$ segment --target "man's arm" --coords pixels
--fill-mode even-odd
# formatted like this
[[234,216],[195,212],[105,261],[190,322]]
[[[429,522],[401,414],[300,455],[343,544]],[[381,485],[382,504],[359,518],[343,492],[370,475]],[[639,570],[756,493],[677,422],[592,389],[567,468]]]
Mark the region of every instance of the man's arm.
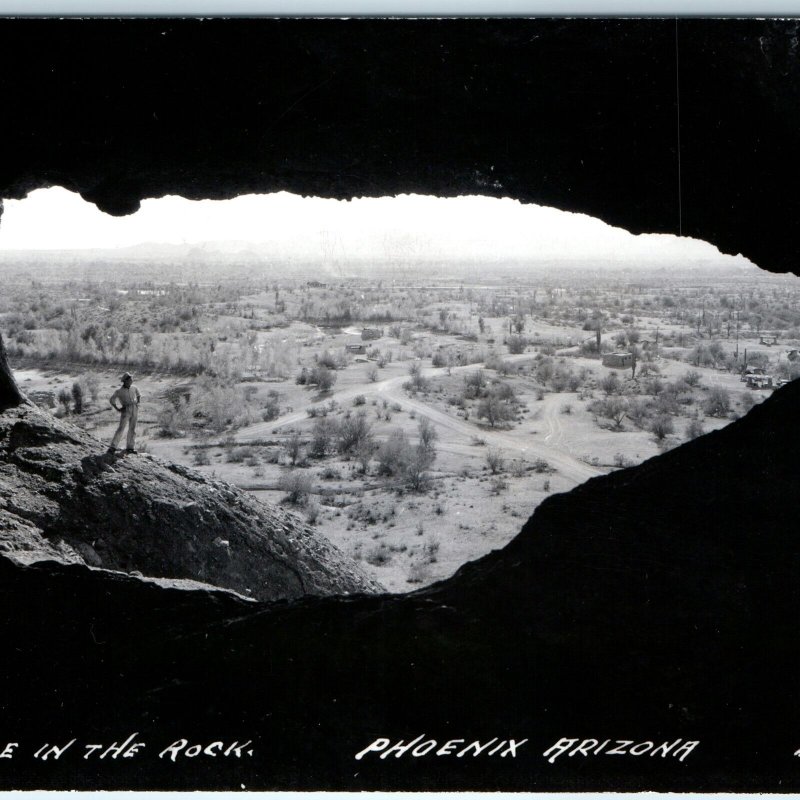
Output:
[[116,391],[110,396],[109,401],[110,405],[117,411],[121,411],[121,408],[118,407],[115,402],[118,397],[118,391]]

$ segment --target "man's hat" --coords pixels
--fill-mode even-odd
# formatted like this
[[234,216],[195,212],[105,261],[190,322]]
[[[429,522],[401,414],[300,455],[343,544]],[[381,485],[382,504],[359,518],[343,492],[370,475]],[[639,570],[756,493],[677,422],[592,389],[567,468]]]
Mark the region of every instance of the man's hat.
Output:
[[127,379],[131,379],[132,381],[133,376],[128,372],[126,372],[120,376],[120,380],[123,381]]

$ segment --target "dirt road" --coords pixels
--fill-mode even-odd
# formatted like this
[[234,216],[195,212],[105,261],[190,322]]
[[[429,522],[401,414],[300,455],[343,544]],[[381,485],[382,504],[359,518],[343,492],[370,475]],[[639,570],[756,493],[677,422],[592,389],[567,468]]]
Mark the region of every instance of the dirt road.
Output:
[[[564,436],[556,405],[558,398],[546,406],[545,415],[552,430],[543,441],[532,441],[519,431],[493,430],[447,413],[417,398],[409,398],[402,387],[410,379],[406,374],[369,384],[364,384],[337,392],[311,406],[321,407],[333,400],[344,406],[357,396],[378,397],[399,405],[405,410],[428,418],[436,425],[460,438],[466,439],[465,445],[470,444],[475,437],[479,437],[489,446],[512,452],[521,458],[531,461],[541,458],[549,462],[561,475],[577,484],[604,473],[598,469],[575,458],[566,451],[563,445]],[[283,415],[269,422],[259,423],[240,429],[235,439],[243,443],[271,437],[272,431],[304,421],[309,416],[304,409]],[[423,369],[423,375],[428,378],[446,374],[447,368],[431,368]],[[452,367],[451,372],[469,372],[478,369],[479,365]],[[506,357],[507,361],[521,361],[531,357],[524,355]]]

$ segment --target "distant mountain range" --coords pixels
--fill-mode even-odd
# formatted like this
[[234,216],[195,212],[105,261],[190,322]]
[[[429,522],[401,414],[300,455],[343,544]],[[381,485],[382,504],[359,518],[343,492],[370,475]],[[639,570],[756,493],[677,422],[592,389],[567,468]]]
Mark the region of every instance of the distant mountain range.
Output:
[[[112,268],[121,266],[142,268],[142,274],[126,270],[125,278],[153,280],[151,272],[155,266],[162,280],[191,280],[212,275],[216,277],[251,275],[255,273],[287,277],[328,275],[333,280],[356,277],[365,278],[371,273],[384,277],[397,275],[408,276],[420,273],[428,276],[473,278],[479,275],[490,278],[536,273],[559,273],[563,271],[603,273],[663,273],[695,271],[733,276],[764,274],[755,265],[740,256],[725,256],[706,243],[696,242],[697,247],[690,247],[693,257],[679,260],[674,257],[660,257],[657,247],[648,258],[593,259],[584,257],[542,258],[534,254],[527,258],[499,256],[493,259],[479,253],[449,258],[438,253],[401,256],[324,256],[299,252],[289,252],[284,244],[230,240],[196,243],[146,242],[121,248],[56,250],[0,250],[0,272],[9,277],[26,275],[33,269],[44,279],[66,278],[68,270],[77,279],[119,279],[120,275]],[[659,235],[647,235],[656,242]]]

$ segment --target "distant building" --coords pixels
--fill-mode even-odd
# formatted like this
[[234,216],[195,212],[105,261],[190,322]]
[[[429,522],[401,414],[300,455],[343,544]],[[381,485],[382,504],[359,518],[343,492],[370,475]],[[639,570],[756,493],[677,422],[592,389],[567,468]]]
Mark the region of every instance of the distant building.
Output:
[[363,328],[361,332],[361,336],[363,340],[371,340],[380,339],[383,335],[383,330],[375,328]]
[[365,345],[361,344],[347,344],[346,347],[347,352],[355,354],[366,354],[366,349]]
[[315,280],[307,281],[307,286],[311,288],[327,288],[327,284]]
[[602,356],[602,364],[605,366],[615,368],[632,368],[634,364],[634,353],[610,353]]
[[746,384],[748,388],[758,389],[773,388],[773,380],[772,376],[766,374],[764,368],[755,366],[748,366],[743,374],[742,379]]
[[772,336],[769,335],[760,337],[760,344],[768,346],[778,345],[778,336],[776,335]]
[[750,374],[745,376],[745,381],[748,388],[758,389],[773,388],[773,380],[772,376],[761,374]]

